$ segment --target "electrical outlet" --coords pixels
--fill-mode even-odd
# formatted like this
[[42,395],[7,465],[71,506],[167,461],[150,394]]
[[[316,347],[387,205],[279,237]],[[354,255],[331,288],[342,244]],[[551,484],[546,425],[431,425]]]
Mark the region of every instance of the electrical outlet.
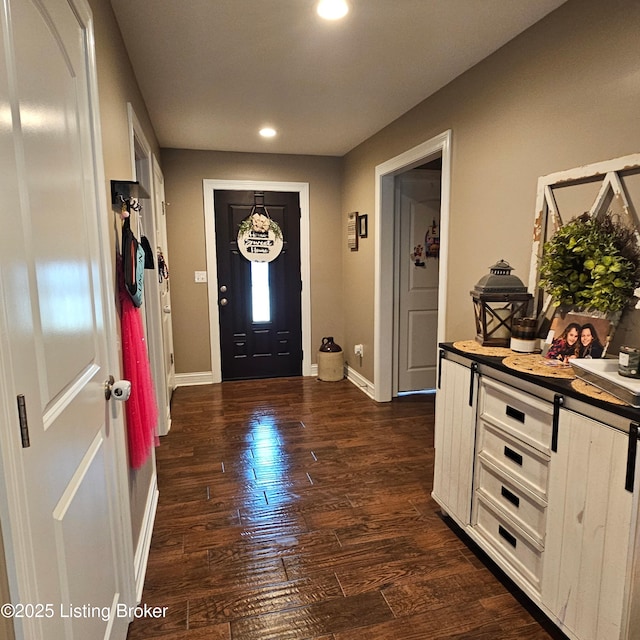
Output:
[[354,354],[361,357],[363,356],[363,345],[361,344],[357,344],[355,345],[354,346]]
[[207,281],[207,272],[205,271],[195,271],[195,282],[198,283],[206,283]]

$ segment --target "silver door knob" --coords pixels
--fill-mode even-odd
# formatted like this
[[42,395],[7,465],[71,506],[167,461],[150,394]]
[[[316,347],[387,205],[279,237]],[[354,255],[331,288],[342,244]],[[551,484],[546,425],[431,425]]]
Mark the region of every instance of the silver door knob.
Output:
[[114,377],[110,376],[108,380],[105,381],[104,386],[106,400],[113,398],[120,401],[125,401],[129,399],[131,391],[131,382],[127,380],[121,380],[115,381]]
[[227,287],[226,285],[222,285],[219,290],[223,293],[226,293],[227,289]]
[[228,304],[228,300],[225,298],[221,298],[220,301],[220,305],[222,306],[226,306]]

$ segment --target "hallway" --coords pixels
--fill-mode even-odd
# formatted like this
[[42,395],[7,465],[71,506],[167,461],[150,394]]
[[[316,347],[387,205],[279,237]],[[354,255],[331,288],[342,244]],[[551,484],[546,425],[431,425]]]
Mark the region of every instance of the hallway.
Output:
[[142,603],[167,608],[166,617],[137,619],[131,626],[127,640],[422,640],[452,638],[468,640],[539,640],[565,637],[525,608],[449,527],[430,495],[433,470],[433,396],[413,396],[378,405],[349,382],[324,383],[310,377],[236,382],[176,389],[172,407],[173,426],[157,450],[160,497]]

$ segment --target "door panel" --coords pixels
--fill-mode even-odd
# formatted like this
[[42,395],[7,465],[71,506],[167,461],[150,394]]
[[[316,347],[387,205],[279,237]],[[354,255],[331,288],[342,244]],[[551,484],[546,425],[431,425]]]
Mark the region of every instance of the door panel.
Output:
[[301,318],[300,234],[299,193],[264,192],[264,203],[269,215],[281,228],[284,241],[283,250],[274,261],[267,263],[268,269],[270,320],[266,322],[253,321],[251,262],[244,258],[238,250],[237,235],[240,223],[250,215],[255,202],[255,194],[251,191],[229,191],[215,190],[214,195],[218,281],[218,297],[220,317],[220,338],[223,380],[294,376],[301,375],[302,363]]
[[[1,523],[14,542],[6,554],[18,556],[12,602],[52,604],[52,615],[37,619],[16,620],[19,637],[55,639],[74,637],[120,639],[125,637],[129,619],[115,615],[115,606],[131,596],[130,561],[124,543],[128,506],[120,503],[124,469],[117,464],[124,442],[121,432],[116,431],[104,394],[104,381],[109,377],[106,306],[114,298],[105,289],[106,278],[112,275],[102,263],[100,231],[107,229],[97,204],[104,194],[97,182],[97,160],[101,151],[95,146],[90,69],[92,35],[86,30],[90,14],[84,1],[48,0],[45,5],[27,0],[9,0],[2,9],[3,34],[12,34],[3,44],[13,82],[0,85],[2,100],[12,106],[12,125],[2,130],[2,143],[13,150],[0,179],[0,189],[7,198],[2,216],[3,232],[0,236],[0,364],[7,405],[14,401],[9,424],[14,433],[2,437],[3,472],[10,520]],[[31,446],[21,447],[14,399],[24,396]],[[77,617],[65,615],[71,603],[97,606],[105,615]],[[18,184],[19,196],[7,182]]]
[[[171,400],[175,384],[175,368],[173,350],[173,346],[170,287],[169,283],[166,220],[166,209],[164,185],[164,178],[161,170],[154,156],[153,160],[154,190],[155,209],[157,217],[156,234],[156,248],[158,253],[162,255],[167,271],[159,272],[160,265],[156,264],[159,279],[162,339],[164,368],[166,375],[165,385],[166,387],[165,396],[167,404],[164,408],[166,419],[162,424],[166,429],[160,431],[160,435],[166,435],[170,429],[171,423]],[[160,256],[156,256],[157,261]]]
[[409,257],[418,243],[425,245],[425,231],[435,223],[439,224],[440,216],[439,183],[424,178],[407,176],[401,183],[400,218],[399,322],[398,387],[399,392],[433,389],[435,386],[437,363],[438,288],[439,282],[439,258],[424,255],[418,266]]

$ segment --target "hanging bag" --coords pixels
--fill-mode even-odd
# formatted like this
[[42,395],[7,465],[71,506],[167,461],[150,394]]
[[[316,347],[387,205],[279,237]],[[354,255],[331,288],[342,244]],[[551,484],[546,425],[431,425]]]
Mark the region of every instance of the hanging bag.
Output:
[[155,262],[152,248],[148,239],[146,236],[142,235],[141,238],[140,243],[144,251],[145,258],[144,261],[144,269],[155,269]]
[[145,253],[143,248],[140,244],[131,230],[130,225],[130,218],[126,217],[123,222],[122,235],[122,245],[123,267],[125,287],[133,302],[136,307],[140,307],[142,303],[144,276],[144,271]]

